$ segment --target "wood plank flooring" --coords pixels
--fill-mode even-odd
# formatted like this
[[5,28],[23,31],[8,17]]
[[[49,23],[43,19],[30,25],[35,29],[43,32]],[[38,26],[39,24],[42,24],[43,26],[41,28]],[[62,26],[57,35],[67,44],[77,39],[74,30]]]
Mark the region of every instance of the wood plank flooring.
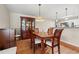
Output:
[[[16,46],[17,44],[17,49],[16,53],[19,54],[34,54],[32,49],[30,47],[30,39],[26,39],[28,40],[23,40],[17,41]],[[61,54],[78,54],[79,52],[73,50],[63,46],[61,46]],[[51,48],[47,46],[45,49],[45,54],[51,54]],[[41,47],[37,48],[35,54],[41,54],[41,48],[39,48]],[[57,48],[54,49],[55,53],[56,55],[57,53]]]

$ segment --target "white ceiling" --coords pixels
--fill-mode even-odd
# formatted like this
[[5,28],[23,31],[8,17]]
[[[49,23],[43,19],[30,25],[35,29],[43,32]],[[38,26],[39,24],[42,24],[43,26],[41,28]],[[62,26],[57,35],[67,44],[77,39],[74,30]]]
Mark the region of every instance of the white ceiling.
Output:
[[[56,18],[56,12],[58,12],[58,16],[57,17],[60,18],[66,15],[65,7],[66,8],[68,8],[68,15],[78,15],[79,17],[79,5],[77,4],[42,4],[41,7],[41,16],[48,19],[55,19]],[[28,15],[37,16],[38,16],[38,12],[39,8],[37,4],[6,4],[6,7],[10,10],[8,11],[15,12]]]

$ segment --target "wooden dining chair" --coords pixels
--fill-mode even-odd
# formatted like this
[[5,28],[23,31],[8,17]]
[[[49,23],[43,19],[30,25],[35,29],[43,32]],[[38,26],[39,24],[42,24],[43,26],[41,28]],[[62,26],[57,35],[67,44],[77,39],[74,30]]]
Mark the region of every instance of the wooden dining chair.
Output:
[[39,33],[39,28],[35,28],[34,32],[35,31],[37,33]]
[[46,45],[51,47],[52,49],[52,53],[54,53],[54,47],[56,47],[57,45],[58,49],[58,54],[60,54],[60,40],[63,29],[56,29],[53,35],[54,35],[53,39],[48,40],[47,39],[45,43]]
[[[52,35],[51,34],[53,35],[53,31],[55,29],[51,28],[48,28],[47,33],[48,35]],[[49,41],[50,41],[50,38],[46,38],[45,42],[46,43],[46,40]],[[45,43],[45,46],[47,45]]]
[[[34,54],[35,52],[36,45],[38,48],[39,44],[41,44],[41,42],[40,38],[36,37],[34,37],[33,46],[34,44]],[[38,33],[39,33],[39,28],[35,28],[35,32]]]
[[47,34],[48,33],[49,34],[53,34],[53,28],[48,28]]
[[[35,44],[37,44],[41,42],[41,41],[37,36],[35,39]],[[38,33],[39,33],[39,28],[35,28],[35,32]]]

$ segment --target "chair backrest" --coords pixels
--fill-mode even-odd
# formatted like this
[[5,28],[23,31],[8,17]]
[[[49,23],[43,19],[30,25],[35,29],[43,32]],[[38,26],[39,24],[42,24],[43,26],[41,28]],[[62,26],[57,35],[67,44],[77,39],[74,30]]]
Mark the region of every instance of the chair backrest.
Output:
[[60,39],[63,29],[56,29],[54,33],[54,37],[58,39]]
[[38,33],[39,33],[39,28],[35,28],[35,32]]
[[53,34],[53,28],[48,28],[47,34],[48,33],[49,34]]

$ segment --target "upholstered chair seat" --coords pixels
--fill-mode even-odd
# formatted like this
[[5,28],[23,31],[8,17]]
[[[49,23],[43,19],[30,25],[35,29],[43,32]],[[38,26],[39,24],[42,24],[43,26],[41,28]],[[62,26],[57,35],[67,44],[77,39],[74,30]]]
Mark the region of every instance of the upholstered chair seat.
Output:
[[39,38],[35,38],[35,44],[37,44],[41,43],[41,40]]

